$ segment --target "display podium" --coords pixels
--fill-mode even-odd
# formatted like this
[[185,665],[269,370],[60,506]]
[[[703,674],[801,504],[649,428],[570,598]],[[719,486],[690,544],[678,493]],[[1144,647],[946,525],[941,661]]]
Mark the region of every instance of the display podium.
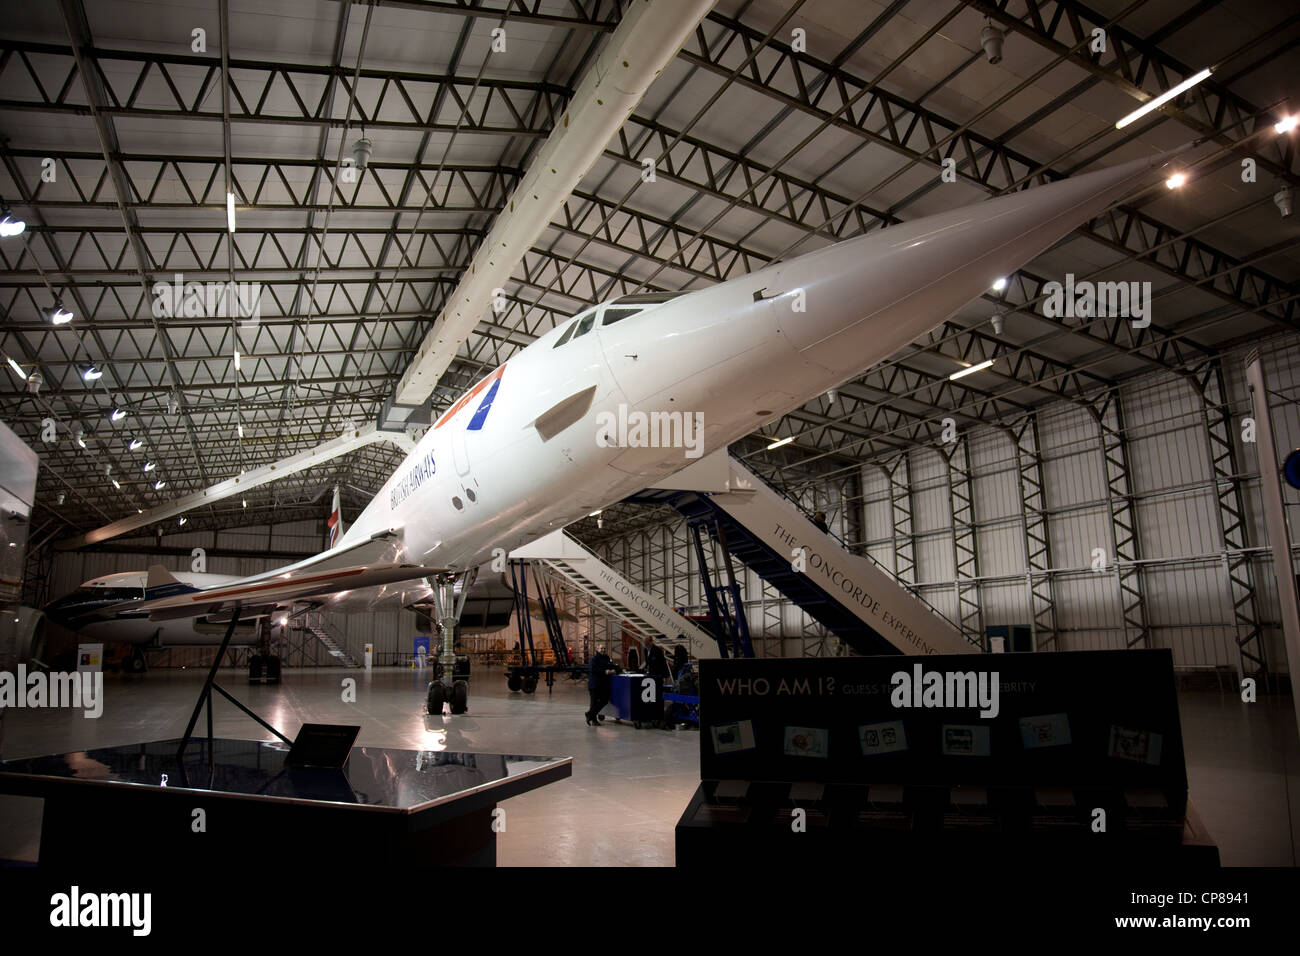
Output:
[[1171,654],[1166,650],[814,659],[706,660],[700,664],[701,782],[676,827],[677,865],[842,865],[847,855],[905,866],[921,860],[969,864],[991,859],[1056,867],[1141,861],[1145,865],[1218,866],[1218,853],[1190,806]]
[[611,676],[611,700],[600,712],[606,716],[612,716],[615,720],[633,723],[636,727],[661,725],[665,717],[663,681],[659,678],[640,673],[621,673]]
[[571,775],[571,758],[353,747],[343,770],[305,769],[285,766],[289,748],[280,742],[216,738],[209,755],[207,739],[193,739],[179,759],[177,739],[0,762],[0,792],[45,798],[39,863],[86,868],[119,860],[125,846],[133,859],[153,865],[219,865],[245,869],[271,857],[277,867],[322,867],[328,873],[350,865],[495,865],[496,803]]

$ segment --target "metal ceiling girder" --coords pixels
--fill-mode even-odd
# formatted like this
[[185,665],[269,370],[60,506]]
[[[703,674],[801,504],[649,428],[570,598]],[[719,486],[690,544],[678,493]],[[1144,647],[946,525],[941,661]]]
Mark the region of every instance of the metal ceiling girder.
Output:
[[[1192,67],[1150,42],[1110,22],[1110,18],[1072,0],[1016,0],[1027,8],[1023,19],[1007,12],[1008,1],[966,0],[967,5],[1046,50],[1135,98],[1139,105],[1152,98],[1152,93],[1141,85],[1144,78],[1154,74],[1161,89],[1170,88],[1208,64]],[[1291,184],[1300,184],[1300,177],[1289,165],[1295,151],[1287,140],[1266,139],[1261,146],[1244,145],[1218,131],[1224,128],[1239,128],[1241,137],[1261,130],[1277,121],[1251,102],[1210,77],[1187,94],[1188,108],[1179,108],[1174,101],[1162,109],[1169,118],[1243,155],[1255,158],[1259,166]],[[1094,29],[1105,29],[1110,60],[1084,55],[1077,48],[1088,40]],[[1271,29],[1261,40],[1275,34]],[[1193,115],[1194,107],[1204,115]]]
[[[136,269],[142,289],[147,293],[150,285],[148,275],[150,258],[137,231],[138,224],[134,216],[124,205],[129,193],[129,179],[121,166],[112,159],[120,148],[111,120],[99,110],[105,93],[97,63],[93,69],[85,52],[93,46],[81,0],[59,0],[72,48],[77,74],[81,81],[108,172],[114,184],[118,207],[123,227],[136,259]],[[194,464],[203,482],[208,480],[183,400],[181,400],[181,416],[189,435]],[[176,371],[169,343],[160,324],[155,320],[155,332],[162,345],[171,385],[179,386],[180,378]]]
[[[131,209],[207,209],[217,213],[224,209],[224,196],[217,194],[215,175],[224,158],[202,155],[179,157],[148,152],[123,152],[116,158],[136,169],[143,188],[133,180],[134,198],[126,204]],[[249,158],[233,156],[235,190],[247,205],[256,206],[259,211],[320,212],[328,205],[313,198],[312,180],[296,189],[291,171],[311,170],[314,178],[329,174],[333,164],[317,158]],[[115,209],[117,204],[111,197],[100,198],[112,186],[103,175],[92,170],[80,176],[74,163],[102,162],[102,153],[82,150],[9,149],[14,157],[38,162],[50,156],[56,160],[60,181],[71,183],[77,199],[43,199],[47,184],[38,181],[31,205],[38,208]],[[437,212],[459,216],[495,213],[519,177],[520,170],[512,166],[475,163],[448,163],[441,169],[474,201],[469,205],[457,204],[453,195],[439,205]],[[395,173],[415,177],[427,191],[426,173],[434,173],[437,164],[384,161],[372,158],[366,169],[381,201],[368,201],[368,193],[357,191],[343,207],[352,211],[418,212],[421,206],[404,204],[390,195],[392,186],[380,174]],[[166,201],[161,195],[167,181],[179,184],[189,201]],[[283,192],[291,201],[278,203],[271,196],[273,191]]]
[[417,351],[416,357],[396,389],[394,399],[403,404],[414,404],[428,397],[462,343],[472,334],[480,316],[487,311],[495,289],[504,287],[523,254],[532,247],[581,179],[638,104],[647,89],[678,52],[683,42],[712,6],[712,0],[636,0],[629,8],[596,60],[579,83],[572,100],[533,159],[507,205],[476,252],[473,262]]
[[[109,86],[95,109],[106,116],[130,116],[223,122],[221,109],[202,108],[212,87],[219,82],[220,62],[211,56],[109,49],[86,44],[83,54],[99,63],[134,64],[138,72],[125,99]],[[315,102],[299,90],[292,77],[331,78],[351,93],[351,73],[341,67],[235,58],[230,60],[230,67],[243,83],[232,81],[232,120],[242,124],[258,123],[343,128],[343,119],[334,117],[327,104],[333,81]],[[464,132],[492,136],[544,138],[568,99],[569,91],[559,85],[485,77],[477,83],[488,95]],[[457,124],[438,121],[430,110],[420,110],[416,103],[425,98],[415,87],[423,85],[464,87],[466,95],[475,83],[475,77],[416,73],[378,69],[361,71],[358,83],[375,80],[381,96],[361,118],[369,128],[451,132]],[[66,46],[5,39],[0,40],[0,69],[23,67],[42,97],[28,100],[1,99],[0,109],[33,110],[48,114],[91,115],[92,109],[66,99],[67,79],[47,85],[61,91],[54,99],[48,95],[29,56],[37,54],[48,71],[61,58],[68,58],[67,78],[76,70]],[[173,104],[167,108],[137,106],[148,73],[158,73]],[[186,100],[179,90],[194,88],[192,84],[173,80],[170,70],[198,67],[207,71],[194,96]],[[516,107],[511,97],[541,93],[542,108],[527,112]],[[511,120],[489,120],[487,113],[498,100]],[[270,90],[282,84],[291,95],[271,103]],[[394,108],[404,110],[407,118],[396,120],[388,116]],[[124,78],[118,85],[124,88],[129,84]]]
[[[618,19],[610,14],[617,13],[618,3],[611,0],[567,0],[567,4],[577,12],[571,16],[544,12],[542,8],[556,6],[548,0],[501,0],[495,6],[484,2],[471,5],[462,0],[368,0],[378,6],[423,12],[427,11],[459,17],[533,23],[541,25],[588,31],[609,32],[617,27]],[[607,7],[611,13],[601,17],[601,9]],[[349,3],[357,0],[341,0]]]
[[[1039,163],[997,140],[971,131],[939,114],[876,86],[863,104],[832,120],[838,101],[829,107],[818,105],[829,91],[836,91],[843,102],[870,84],[860,77],[806,53],[796,53],[786,44],[772,40],[767,46],[781,62],[764,77],[739,76],[733,81],[880,146],[910,161],[936,166],[941,158],[956,158],[958,178],[991,193],[1035,182],[1049,182],[1064,178],[1065,174]],[[1116,223],[1102,232],[1092,225],[1079,229],[1079,233],[1112,246],[1117,239],[1126,244],[1145,235],[1178,236],[1179,232],[1136,209],[1122,205],[1100,220]],[[1237,304],[1288,327],[1294,316],[1294,304],[1284,317],[1269,313],[1270,302],[1292,303],[1297,289],[1253,267],[1243,265],[1239,267],[1251,279],[1239,283],[1244,293],[1253,288],[1266,288],[1276,292],[1270,301],[1258,302],[1239,297]],[[1194,257],[1219,260],[1232,270],[1238,267],[1237,259],[1191,236],[1163,242],[1174,247],[1168,258],[1177,263]],[[736,32],[752,43],[763,36],[757,30],[716,12],[709,14],[708,22]],[[732,72],[724,64],[695,49],[684,49],[680,55],[684,60],[723,76]],[[787,93],[773,87],[772,81],[787,74],[795,77],[796,93]],[[832,77],[816,99],[803,95],[825,73]],[[883,126],[874,129],[875,118],[884,116]]]

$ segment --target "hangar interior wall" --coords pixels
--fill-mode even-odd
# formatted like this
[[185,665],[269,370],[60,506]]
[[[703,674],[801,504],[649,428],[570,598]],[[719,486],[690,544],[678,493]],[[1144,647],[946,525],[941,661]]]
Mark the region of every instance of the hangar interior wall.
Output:
[[[55,552],[42,587],[28,587],[28,603],[39,604],[71,591],[87,580],[118,571],[142,570],[157,562],[174,571],[191,570],[191,558],[187,556],[193,548],[205,548],[206,572],[245,576],[269,570],[316,553],[324,544],[324,521],[307,521],[271,526],[247,527],[218,532],[175,532],[161,539],[168,553],[161,555],[145,543],[123,542],[123,550]],[[354,660],[362,661],[366,642],[373,644],[377,662],[384,663],[410,654],[418,632],[415,614],[399,610],[365,614],[325,614],[327,629]],[[606,644],[618,636],[618,625],[559,587],[555,591],[560,612],[574,617],[563,620],[562,627],[571,652],[584,661],[593,640]],[[513,615],[508,626],[495,633],[463,636],[461,646],[470,651],[509,650],[519,639],[519,629]],[[210,657],[209,649],[197,649],[190,653],[178,653],[159,659],[156,664],[195,664]],[[545,622],[534,613],[531,625],[537,647],[547,647]],[[267,557],[238,556],[250,552],[263,552]]]
[[[1261,656],[1273,672],[1287,671],[1276,588],[1263,520],[1256,446],[1246,433],[1253,415],[1244,378],[1245,350],[1181,375],[1162,372],[1132,379],[1090,402],[1060,401],[1042,406],[1023,420],[995,427],[959,421],[957,441],[916,446],[904,454],[841,468],[789,491],[808,511],[825,510],[832,530],[851,551],[866,554],[973,637],[992,624],[1030,625],[1039,649],[1170,647],[1180,668],[1230,667],[1253,673]],[[705,610],[685,520],[672,518],[604,542],[598,550],[609,563],[644,588],[695,614]],[[814,621],[746,570],[741,584],[758,655],[794,656],[844,653]],[[1293,336],[1261,341],[1278,449],[1300,448],[1300,345]],[[1300,494],[1286,488],[1288,511],[1294,517]]]

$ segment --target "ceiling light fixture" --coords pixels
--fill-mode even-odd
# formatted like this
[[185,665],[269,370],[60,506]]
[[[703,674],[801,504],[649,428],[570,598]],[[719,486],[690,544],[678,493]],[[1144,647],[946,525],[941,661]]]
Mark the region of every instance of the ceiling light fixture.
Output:
[[142,470],[146,473],[150,472],[156,468],[156,464],[152,461],[147,461],[144,465]]
[[155,490],[161,490],[166,484],[166,480],[161,480],[156,481],[153,486]]
[[119,407],[114,409],[110,417],[113,422],[121,421],[126,416],[126,412]]
[[1300,125],[1300,117],[1292,115],[1284,118],[1274,125],[1275,132],[1280,135],[1295,129]]
[[366,171],[372,153],[373,147],[372,141],[364,135],[364,127],[362,127],[362,137],[355,141],[352,147],[354,159],[354,165],[357,170],[362,171]]
[[782,439],[776,440],[766,446],[766,450],[771,450],[793,442],[793,435]]
[[11,357],[7,357],[8,363],[14,372],[21,380],[26,381],[28,377],[26,373],[24,373],[20,365]]
[[995,65],[1001,62],[1003,55],[1003,46],[1006,34],[986,21],[985,27],[980,32],[980,42],[989,63]]
[[1186,174],[1180,172],[1169,176],[1165,182],[1165,185],[1172,190],[1180,187],[1187,182],[1187,178]]
[[228,191],[226,200],[228,227],[228,231],[232,234],[236,232],[235,195]]
[[64,308],[61,302],[56,302],[55,305],[46,311],[52,324],[57,325],[63,325],[71,322],[74,317],[73,313]]
[[239,371],[241,368],[241,357],[240,353],[237,349],[234,353],[234,366],[236,371]]
[[948,375],[950,380],[955,380],[974,373],[991,367],[994,363],[994,359],[989,359],[974,365],[959,370]]
[[20,235],[25,231],[26,225],[25,221],[13,216],[8,206],[4,205],[0,210],[1,217],[0,222],[0,238],[6,238]]
[[95,381],[102,377],[103,372],[95,365],[91,365],[81,373],[84,381]]
[[119,482],[115,479],[111,479],[114,488],[120,490],[121,487]]
[[132,451],[139,449],[143,443],[140,439],[136,438],[132,438],[127,448]]
[[1148,113],[1158,108],[1165,103],[1209,77],[1212,73],[1211,68],[1206,68],[1162,94],[1154,98],[1120,120],[1115,125],[1115,129],[1122,129]]
[[1288,218],[1293,214],[1294,208],[1294,198],[1295,194],[1294,187],[1288,186],[1284,186],[1274,194],[1273,200],[1279,211],[1283,219]]

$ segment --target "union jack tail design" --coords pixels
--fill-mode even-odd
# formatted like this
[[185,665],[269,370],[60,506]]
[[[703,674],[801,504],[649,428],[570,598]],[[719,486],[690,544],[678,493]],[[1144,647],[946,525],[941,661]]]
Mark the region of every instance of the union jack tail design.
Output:
[[340,498],[340,487],[336,485],[333,491],[332,510],[327,520],[328,542],[328,547],[332,548],[339,542],[343,533],[343,523],[341,515]]

